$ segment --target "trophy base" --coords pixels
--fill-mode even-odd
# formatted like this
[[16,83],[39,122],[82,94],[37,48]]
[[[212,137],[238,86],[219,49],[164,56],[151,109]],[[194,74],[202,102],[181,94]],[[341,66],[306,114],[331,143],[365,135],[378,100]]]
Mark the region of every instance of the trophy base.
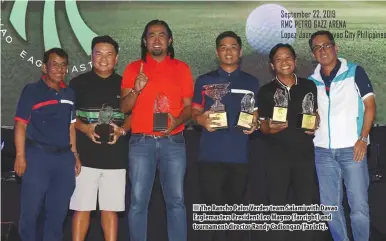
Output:
[[251,130],[252,128],[251,126],[253,122],[253,119],[254,115],[249,113],[244,112],[240,112],[239,114],[238,121],[236,125],[237,128],[244,130]]
[[312,114],[298,114],[296,126],[299,130],[300,129],[308,131],[314,131],[316,128],[316,115]]
[[274,107],[273,111],[272,122],[272,123],[277,124],[279,124],[287,122],[287,116],[288,108],[284,107]]
[[154,113],[153,118],[154,116],[153,123],[153,131],[157,131],[156,132],[160,131],[164,131],[168,129],[168,122],[169,116],[168,118],[168,113]]
[[209,115],[209,118],[213,118],[214,120],[211,122],[215,123],[210,126],[210,127],[217,130],[218,129],[226,129],[228,128],[227,113],[224,111],[217,111]]
[[100,136],[99,141],[103,143],[105,143],[109,142],[113,140],[113,136],[111,135],[114,131],[114,128],[108,124],[97,124],[95,128],[95,133]]

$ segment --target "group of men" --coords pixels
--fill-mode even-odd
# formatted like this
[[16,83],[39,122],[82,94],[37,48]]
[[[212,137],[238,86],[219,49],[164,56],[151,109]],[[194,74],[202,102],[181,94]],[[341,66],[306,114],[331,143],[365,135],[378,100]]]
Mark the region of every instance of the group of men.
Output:
[[[186,158],[184,123],[192,119],[203,128],[200,141],[198,161],[199,179],[203,202],[209,204],[243,204],[248,181],[248,136],[258,129],[267,136],[268,151],[264,157],[266,164],[267,195],[270,205],[288,204],[287,194],[289,186],[293,187],[296,204],[316,204],[315,197],[320,195],[320,204],[338,206],[338,212],[333,213],[329,227],[335,241],[348,241],[342,202],[342,179],[344,179],[350,205],[354,241],[369,241],[369,211],[367,197],[368,177],[366,155],[369,134],[375,115],[375,102],[371,83],[364,70],[359,66],[337,57],[338,49],[330,32],[320,31],[313,34],[309,42],[312,54],[319,63],[314,72],[308,79],[295,76],[296,56],[294,49],[289,44],[278,44],[270,51],[270,64],[275,76],[273,80],[260,88],[258,79],[241,70],[242,39],[232,31],[222,32],[216,39],[216,53],[220,64],[218,68],[193,80],[189,65],[175,58],[172,32],[167,23],[161,20],[153,20],[147,24],[141,37],[141,58],[127,65],[122,77],[113,70],[118,62],[119,45],[109,36],[96,36],[92,42],[92,70],[71,80],[68,87],[63,82],[67,71],[68,55],[62,49],[54,48],[45,52],[41,80],[25,85],[18,103],[15,120],[15,141],[17,153],[15,164],[15,172],[22,177],[21,208],[19,230],[22,241],[36,241],[37,219],[44,204],[45,210],[43,241],[61,240],[63,236],[63,225],[68,209],[74,210],[72,236],[74,241],[85,240],[90,221],[90,213],[99,205],[105,241],[117,240],[118,226],[117,212],[125,211],[126,169],[131,189],[131,198],[128,212],[130,241],[147,241],[148,206],[157,168],[167,209],[167,232],[170,241],[187,241],[187,219],[184,201],[184,179],[186,168]],[[304,100],[311,95],[311,112],[317,116],[314,129],[305,130],[298,127],[299,113],[304,113]],[[281,122],[272,121],[278,93],[286,97],[286,120]],[[208,240],[242,240],[244,232],[209,232]],[[240,114],[249,105],[250,122],[248,128],[239,128]],[[221,128],[225,117],[217,113],[213,106],[219,106],[218,95],[223,95],[219,102],[225,106],[226,128]],[[156,113],[161,107],[165,109],[167,128],[159,129],[164,116]],[[295,240],[312,240],[312,232],[302,232]],[[286,240],[286,233],[275,233],[271,240]],[[127,142],[125,136],[130,130],[131,134]],[[111,132],[107,138],[101,136]]]

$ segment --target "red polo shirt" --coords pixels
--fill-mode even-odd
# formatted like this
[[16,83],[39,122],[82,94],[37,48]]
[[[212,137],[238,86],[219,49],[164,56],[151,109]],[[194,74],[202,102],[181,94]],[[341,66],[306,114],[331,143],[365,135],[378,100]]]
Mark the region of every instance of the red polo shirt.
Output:
[[[136,103],[132,111],[132,117],[131,121],[132,129],[132,133],[141,133],[153,135],[160,135],[160,132],[153,132],[153,122],[154,104],[157,96],[163,94],[167,96],[169,103],[170,113],[175,117],[179,116],[183,109],[183,98],[193,98],[193,89],[194,83],[191,71],[187,64],[177,59],[171,59],[168,55],[163,61],[158,63],[149,55],[147,55],[146,61],[138,60],[128,64],[123,74],[122,85],[122,89],[134,87],[135,80],[139,72],[141,64],[143,62],[143,72],[148,78],[148,83],[137,98]],[[172,134],[180,133],[184,128],[183,124],[173,130]]]

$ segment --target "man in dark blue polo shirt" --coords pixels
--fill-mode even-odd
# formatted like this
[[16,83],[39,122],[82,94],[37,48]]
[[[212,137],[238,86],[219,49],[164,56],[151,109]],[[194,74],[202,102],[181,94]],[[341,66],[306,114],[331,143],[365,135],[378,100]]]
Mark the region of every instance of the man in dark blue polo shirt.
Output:
[[53,48],[44,53],[43,66],[42,70],[45,75],[38,81],[27,84],[24,88],[18,101],[15,119],[15,135],[16,157],[14,169],[18,176],[22,176],[21,205],[21,212],[19,224],[19,231],[22,241],[37,241],[36,234],[37,219],[44,203],[45,209],[45,217],[43,241],[61,241],[63,236],[63,225],[68,209],[70,199],[75,187],[75,175],[79,174],[81,166],[77,155],[74,123],[76,119],[74,109],[74,92],[63,83],[67,71],[68,55],[63,49]]
[[[256,97],[259,87],[259,81],[254,77],[240,70],[239,64],[242,53],[242,43],[240,37],[233,32],[229,31],[220,34],[216,40],[216,50],[220,65],[218,69],[201,76],[196,80],[192,108],[192,115],[194,120],[200,125],[204,127],[201,137],[199,155],[199,171],[200,187],[202,191],[203,201],[208,204],[240,204],[244,202],[244,197],[247,187],[248,165],[248,135],[255,131],[257,127],[257,110]],[[209,118],[210,108],[214,101],[205,94],[205,85],[212,84],[219,84],[221,83],[227,83],[229,92],[223,97],[221,101],[225,106],[228,121],[228,128],[216,130],[210,126],[217,121]],[[236,127],[241,109],[242,100],[248,95],[252,96],[253,119],[251,129],[245,130]],[[226,239],[223,232],[211,232],[212,240],[243,240],[239,235],[244,233],[236,232],[229,232]]]

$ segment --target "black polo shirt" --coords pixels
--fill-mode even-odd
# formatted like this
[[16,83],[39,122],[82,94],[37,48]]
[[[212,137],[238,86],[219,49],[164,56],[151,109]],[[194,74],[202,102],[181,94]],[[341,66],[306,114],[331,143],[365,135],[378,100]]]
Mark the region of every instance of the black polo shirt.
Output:
[[275,134],[268,135],[268,140],[271,145],[286,147],[313,147],[313,140],[314,136],[306,134],[304,131],[296,127],[298,116],[298,114],[302,113],[302,103],[304,98],[308,93],[312,93],[314,97],[314,111],[317,111],[317,91],[316,86],[313,82],[303,78],[297,78],[295,84],[290,88],[278,80],[275,79],[260,88],[258,95],[259,109],[259,115],[260,119],[271,119],[273,115],[273,109],[275,105],[274,99],[274,95],[277,89],[281,89],[288,93],[289,98],[288,103],[288,110],[287,114],[288,126],[287,128]]
[[44,145],[62,148],[67,148],[70,144],[69,128],[71,123],[76,121],[74,107],[74,93],[72,89],[67,87],[62,81],[58,92],[54,89],[50,88],[43,80],[44,76],[40,80],[26,85],[23,90],[18,101],[16,112],[15,121],[20,121],[27,124],[26,138]]
[[[239,68],[232,73],[228,73],[221,68],[203,75],[196,80],[195,85],[193,101],[192,105],[201,106],[206,112],[215,101],[205,94],[204,85],[224,83],[231,83],[228,87],[229,93],[224,96],[221,101],[225,106],[228,120],[228,129],[220,129],[213,132],[209,132],[203,127],[200,143],[199,158],[202,161],[219,162],[236,163],[247,163],[249,159],[248,152],[249,135],[244,134],[242,130],[235,127],[241,110],[241,103],[245,94],[252,94],[256,100],[257,93],[259,88],[259,82],[257,78],[243,71]],[[255,111],[257,108],[258,104],[255,100]]]
[[[80,75],[70,81],[70,87],[74,89],[75,93],[75,105],[77,118],[84,123],[94,123],[98,121],[99,112],[103,104],[107,104],[113,108],[114,112],[114,118],[113,122],[118,126],[122,126],[124,121],[124,114],[120,112],[121,76],[115,73],[105,79],[99,76],[93,70]],[[123,169],[127,168],[128,162],[128,148],[127,139],[122,135],[114,145],[111,145],[106,143],[98,144],[92,142],[90,138],[86,136],[83,132],[77,130],[77,148],[83,166],[102,169]]]

